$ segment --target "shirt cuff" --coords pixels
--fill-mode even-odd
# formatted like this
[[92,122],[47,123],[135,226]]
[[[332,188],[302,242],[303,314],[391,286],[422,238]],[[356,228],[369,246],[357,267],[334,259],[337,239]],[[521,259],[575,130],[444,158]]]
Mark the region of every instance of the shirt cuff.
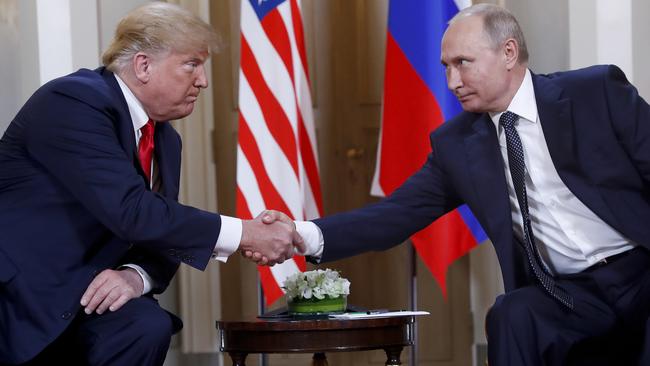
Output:
[[306,247],[306,251],[302,255],[313,257],[316,261],[320,261],[323,252],[324,246],[324,239],[322,233],[320,229],[317,225],[310,221],[295,221],[296,229],[298,233],[303,239]]
[[239,247],[242,235],[242,220],[237,218],[221,215],[221,227],[218,239],[214,248],[212,258],[221,262],[225,263],[230,255],[234,253]]
[[143,268],[135,264],[125,264],[121,266],[118,269],[124,268],[125,267],[133,269],[139,274],[143,282],[143,288],[142,295],[144,295],[150,292],[152,288],[152,284],[153,280]]

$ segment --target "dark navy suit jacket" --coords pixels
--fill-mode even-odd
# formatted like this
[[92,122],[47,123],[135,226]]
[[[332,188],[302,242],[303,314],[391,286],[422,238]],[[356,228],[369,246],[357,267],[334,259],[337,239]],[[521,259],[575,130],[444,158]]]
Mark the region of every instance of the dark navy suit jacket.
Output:
[[78,311],[81,296],[95,275],[105,269],[128,263],[139,264],[153,277],[156,293],[165,289],[181,261],[201,270],[206,267],[220,230],[220,216],[177,203],[180,170],[181,139],[169,123],[158,123],[155,132],[156,159],[162,181],[162,192],[155,193],[149,190],[138,162],[133,126],[126,102],[112,73],[101,68],[94,71],[84,69],[48,83],[35,92],[11,123],[0,141],[0,363],[19,363],[29,360],[55,339],[67,327]]
[[[585,69],[546,75],[532,75],[540,121],[553,163],[563,182],[582,202],[607,223],[634,242],[650,248],[650,108],[626,79],[622,71],[614,66],[596,66]],[[323,232],[325,243],[322,261],[329,261],[371,250],[383,250],[398,244],[439,217],[462,204],[467,203],[495,246],[507,291],[532,283],[533,278],[528,272],[523,246],[514,237],[504,167],[495,127],[488,115],[463,112],[437,129],[430,136],[432,152],[424,166],[390,196],[379,202],[360,209],[314,220]]]

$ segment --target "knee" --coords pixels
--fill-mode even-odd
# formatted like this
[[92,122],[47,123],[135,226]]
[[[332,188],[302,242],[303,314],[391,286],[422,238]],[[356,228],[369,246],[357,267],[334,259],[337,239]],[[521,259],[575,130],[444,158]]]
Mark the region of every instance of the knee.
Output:
[[133,318],[133,321],[131,325],[132,335],[140,342],[145,342],[149,343],[153,346],[158,345],[164,346],[169,344],[173,332],[172,321],[170,315],[160,307],[157,306],[149,309],[145,312],[141,312],[137,317]]
[[124,332],[131,338],[134,343],[146,343],[153,347],[164,347],[169,344],[173,331],[173,323],[170,315],[158,305],[156,301],[148,298],[132,299],[124,308],[125,312],[124,316],[128,317],[128,331]]
[[529,329],[534,317],[533,313],[534,301],[531,297],[530,291],[525,291],[515,290],[513,292],[499,296],[486,315],[486,331],[488,335],[498,332],[505,327],[509,329],[518,328]]

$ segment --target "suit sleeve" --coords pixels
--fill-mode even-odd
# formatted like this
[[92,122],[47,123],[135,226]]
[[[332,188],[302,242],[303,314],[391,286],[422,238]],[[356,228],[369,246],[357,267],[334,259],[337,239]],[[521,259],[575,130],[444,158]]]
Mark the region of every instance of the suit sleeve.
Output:
[[[26,128],[26,151],[49,173],[53,176],[88,210],[91,215],[121,239],[162,255],[168,261],[177,263],[182,262],[202,270],[208,263],[220,230],[220,219],[218,215],[183,205],[147,190],[143,181],[134,168],[132,158],[127,156],[118,139],[115,127],[118,112],[109,104],[83,97],[84,92],[66,93],[65,88],[46,88],[30,99],[30,113],[23,117]],[[87,95],[98,94],[89,87]]]
[[141,267],[150,277],[152,281],[150,294],[159,294],[165,291],[178,269],[179,265],[177,261],[172,260],[168,257],[143,247],[135,246],[128,251],[126,255],[121,261],[122,264],[135,264]]
[[[159,294],[165,291],[177,271],[179,266],[178,262],[171,260],[166,256],[139,246],[133,246],[120,261],[121,264],[134,264],[139,266],[146,272],[150,279],[151,288],[149,294]],[[178,187],[180,176],[180,157],[182,146],[182,142],[179,135],[174,133],[175,138],[172,143],[167,143],[166,147],[170,146],[173,151],[177,152],[176,156],[172,157],[174,161],[178,162],[179,170],[173,172],[175,182],[171,186]],[[166,195],[176,201],[178,201],[178,190],[173,190],[171,195]]]
[[624,74],[617,66],[608,66],[608,73],[605,79],[605,87],[609,116],[617,135],[618,141],[632,160],[637,170],[642,177],[646,184],[650,184],[650,106],[638,93],[637,89],[629,83]]
[[314,220],[323,233],[324,245],[322,260],[326,262],[374,250],[385,250],[401,243],[413,234],[422,229],[441,216],[457,207],[461,203],[446,179],[436,154],[435,132],[432,136],[432,151],[423,167],[412,176],[389,196],[379,202],[359,209]]

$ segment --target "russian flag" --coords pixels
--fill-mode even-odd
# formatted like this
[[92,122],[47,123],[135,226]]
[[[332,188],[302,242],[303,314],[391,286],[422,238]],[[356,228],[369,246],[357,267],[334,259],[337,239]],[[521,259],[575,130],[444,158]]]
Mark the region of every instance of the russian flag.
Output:
[[[392,0],[389,6],[382,126],[376,167],[372,190],[372,195],[385,196],[392,192],[422,166],[431,150],[428,135],[445,121],[462,111],[460,104],[447,87],[444,69],[440,62],[441,40],[448,22],[460,9],[470,5],[470,0]],[[446,295],[446,274],[448,265],[488,238],[467,206],[463,206],[444,216],[411,237],[416,250]]]

